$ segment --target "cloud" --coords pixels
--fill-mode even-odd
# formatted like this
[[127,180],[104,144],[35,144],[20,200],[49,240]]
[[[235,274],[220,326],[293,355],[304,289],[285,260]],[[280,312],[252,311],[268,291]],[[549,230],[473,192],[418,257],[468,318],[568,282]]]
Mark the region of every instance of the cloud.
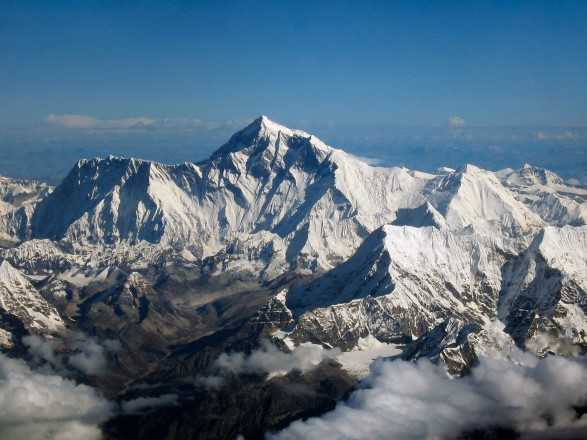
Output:
[[121,349],[120,342],[115,340],[106,340],[98,342],[95,338],[87,336],[80,332],[69,332],[63,340],[59,340],[35,335],[24,337],[23,342],[36,363],[47,363],[51,367],[64,373],[68,372],[65,365],[89,375],[99,375],[105,372],[106,370],[109,353],[115,353]]
[[101,432],[98,425],[110,417],[114,409],[113,405],[102,397],[91,387],[73,382],[58,375],[43,373],[33,370],[21,360],[11,359],[0,353],[0,439],[26,438],[32,440],[61,439],[101,439]]
[[454,128],[461,128],[465,126],[465,121],[462,117],[454,115],[448,118],[448,123],[449,127]]
[[98,123],[97,119],[89,116],[72,114],[63,114],[59,115],[55,114],[51,114],[46,117],[47,122],[52,124],[61,125],[68,128],[94,128]]
[[73,114],[49,114],[45,120],[49,124],[62,127],[68,129],[73,129],[91,131],[112,131],[116,132],[125,131],[152,131],[159,130],[182,131],[207,130],[213,130],[223,128],[231,128],[240,127],[247,124],[243,121],[236,121],[230,120],[218,122],[210,121],[206,121],[196,118],[183,117],[171,118],[154,118],[142,116],[113,119],[102,119],[87,115]]
[[96,342],[95,340],[90,338],[86,340],[78,340],[74,342],[73,346],[78,352],[68,358],[69,365],[86,374],[91,375],[98,375],[105,371],[107,361],[104,347]]
[[259,349],[253,351],[248,355],[242,352],[222,353],[212,366],[218,370],[218,375],[200,376],[196,378],[196,382],[208,388],[215,389],[219,388],[223,385],[226,374],[267,374],[269,378],[285,375],[294,370],[305,372],[310,370],[319,365],[323,360],[336,358],[341,352],[337,349],[325,350],[319,345],[308,343],[300,344],[290,352],[281,351],[267,340],[263,340]]
[[359,390],[353,393],[347,402],[339,403],[335,409],[321,417],[295,422],[286,429],[271,436],[273,440],[314,439],[432,439],[453,438],[467,430],[500,426],[531,432],[548,429],[547,420],[551,421],[552,427],[587,427],[584,420],[577,419],[573,405],[584,403],[587,395],[587,365],[584,359],[572,360],[559,357],[549,357],[532,365],[518,365],[502,360],[482,359],[479,366],[473,369],[471,376],[460,379],[450,379],[441,367],[422,360],[416,364],[400,361],[375,363],[370,376]]
[[214,375],[210,376],[198,376],[195,381],[196,383],[201,385],[209,389],[217,389],[221,388],[224,384],[225,380],[223,376],[219,375]]
[[271,377],[284,375],[294,370],[305,372],[319,365],[325,359],[334,357],[341,352],[335,349],[331,350],[325,350],[319,345],[308,343],[301,344],[292,351],[288,353],[281,351],[267,340],[263,341],[260,349],[252,352],[248,355],[240,352],[232,353],[228,354],[224,353],[216,360],[215,366],[222,370],[230,372],[234,374],[247,373],[266,373]]
[[56,354],[57,342],[56,340],[49,339],[36,335],[31,335],[22,338],[23,344],[27,347],[29,352],[32,356],[34,361],[38,363],[47,362],[51,367],[58,368],[63,368],[61,358]]
[[131,400],[122,402],[121,407],[122,411],[127,414],[132,414],[140,412],[146,409],[168,406],[177,405],[178,401],[178,396],[175,394],[166,394],[156,397],[140,397],[136,399]]
[[158,122],[154,119],[145,117],[136,117],[116,119],[99,119],[91,116],[74,114],[49,114],[46,119],[48,123],[74,129],[116,129],[121,130],[146,129]]
[[570,130],[566,130],[561,132],[556,132],[538,131],[536,134],[536,139],[540,141],[556,141],[575,140],[579,139],[579,135],[575,132]]

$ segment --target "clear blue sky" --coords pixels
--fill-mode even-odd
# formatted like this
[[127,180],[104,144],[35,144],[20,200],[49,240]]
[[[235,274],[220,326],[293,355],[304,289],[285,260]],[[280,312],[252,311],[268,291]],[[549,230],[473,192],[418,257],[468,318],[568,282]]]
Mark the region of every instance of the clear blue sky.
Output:
[[366,127],[446,127],[463,129],[470,127],[537,127],[549,137],[577,141],[578,131],[587,126],[587,1],[408,1],[404,2],[206,1],[42,1],[0,0],[0,146],[5,149],[20,142],[63,144],[70,142],[93,144],[99,134],[102,144],[132,142],[133,129],[142,143],[161,143],[163,129],[174,143],[174,130],[198,132],[202,142],[210,142],[202,132],[220,127],[235,127],[261,113],[292,126],[323,128],[326,138],[334,126],[356,137]]

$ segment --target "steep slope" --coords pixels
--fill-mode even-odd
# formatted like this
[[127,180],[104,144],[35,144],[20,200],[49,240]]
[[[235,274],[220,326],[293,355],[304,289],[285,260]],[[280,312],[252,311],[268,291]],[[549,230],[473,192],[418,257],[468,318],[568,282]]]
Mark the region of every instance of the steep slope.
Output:
[[470,225],[474,226],[477,231],[490,230],[504,234],[516,236],[542,224],[541,219],[515,198],[511,192],[506,189],[494,174],[471,165],[467,165],[461,169],[445,175],[440,176],[430,181],[426,189],[426,194],[433,206],[443,215],[450,226],[456,228],[466,227]]
[[503,270],[504,276],[504,285],[499,304],[499,316],[506,325],[506,331],[511,334],[518,345],[538,352],[564,350],[568,349],[568,345],[577,344],[585,346],[587,342],[587,226],[577,227],[566,226],[562,228],[547,227],[537,236],[527,251],[511,261]]
[[292,337],[302,340],[311,340],[336,345],[352,346],[358,338],[372,334],[382,340],[388,340],[417,337],[434,325],[449,316],[455,316],[470,321],[483,322],[486,317],[495,316],[496,305],[501,285],[501,268],[506,256],[490,238],[465,231],[458,232],[432,227],[415,228],[411,227],[385,226],[372,234],[349,260],[321,277],[304,289],[293,289],[288,296],[288,305],[301,316]]
[[572,225],[582,225],[587,224],[587,188],[569,185],[561,178],[551,171],[525,164],[520,170],[505,169],[496,173],[506,187],[513,193],[516,198],[535,212],[546,222],[555,226]]
[[522,363],[526,360],[528,355],[519,350],[510,336],[504,332],[502,324],[498,321],[487,321],[483,324],[467,322],[454,317],[449,317],[407,346],[401,355],[402,359],[415,361],[422,358],[444,365],[449,373],[456,376],[460,376],[469,372],[471,367],[475,365],[481,357],[507,360],[517,363]]
[[[472,359],[463,337],[457,335],[462,329],[471,325],[483,330],[485,335],[496,333],[486,330],[501,320],[505,325],[504,335],[509,334],[518,346],[543,354],[547,351],[570,354],[587,348],[587,227],[546,227],[538,233],[528,247],[518,254],[504,253],[499,240],[465,230],[453,230],[446,228],[385,226],[372,234],[349,260],[315,280],[304,288],[293,288],[288,295],[288,305],[298,317],[297,324],[290,336],[296,342],[308,341],[349,349],[355,346],[359,339],[370,334],[385,342],[410,341],[438,328],[407,357],[417,358],[416,352],[425,352],[436,358],[441,355],[447,334],[451,333],[450,341],[462,340],[455,346],[455,367],[463,364],[463,359]],[[473,351],[491,352],[496,338],[484,338]],[[460,322],[458,329],[447,333],[439,324],[450,318]]]
[[34,287],[18,270],[13,267],[5,259],[0,266],[0,308],[3,312],[8,314],[21,321],[29,331],[38,332],[56,332],[64,329],[64,324],[56,309],[46,301]]
[[0,241],[9,244],[23,240],[28,238],[30,234],[30,221],[35,206],[39,201],[51,191],[51,187],[41,182],[13,179],[0,176]]

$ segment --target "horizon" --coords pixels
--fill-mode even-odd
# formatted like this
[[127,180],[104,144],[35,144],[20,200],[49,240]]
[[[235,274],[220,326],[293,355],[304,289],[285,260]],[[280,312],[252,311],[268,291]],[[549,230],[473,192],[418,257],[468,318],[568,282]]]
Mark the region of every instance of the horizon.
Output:
[[208,2],[39,2],[6,1],[0,7],[0,48],[3,54],[0,96],[0,175],[58,181],[77,158],[117,154],[171,163],[202,160],[257,114],[267,114],[286,125],[312,133],[330,145],[382,163],[430,171],[442,165],[456,167],[468,162],[492,170],[529,162],[587,183],[587,79],[585,75],[587,46],[587,2],[479,2],[471,6],[453,2],[320,2],[301,9],[293,2],[234,2],[228,7]]
[[[230,127],[231,131],[217,131],[216,145],[200,149],[201,156],[192,158],[182,154],[170,155],[168,151],[162,152],[145,147],[137,148],[61,148],[56,163],[48,166],[47,159],[55,159],[53,149],[32,152],[24,151],[29,160],[20,160],[24,166],[24,173],[17,171],[12,174],[4,172],[7,168],[5,163],[0,165],[0,175],[13,178],[39,180],[57,186],[79,160],[103,159],[112,156],[123,158],[132,158],[170,165],[180,164],[188,162],[197,164],[206,161],[235,134],[245,129],[261,118],[265,118],[276,124],[292,130],[300,130],[318,138],[330,147],[342,150],[372,166],[385,167],[401,167],[414,170],[434,173],[437,169],[446,167],[458,170],[469,164],[492,171],[507,169],[517,169],[526,164],[556,172],[573,185],[587,185],[587,176],[583,172],[583,163],[573,161],[574,168],[565,167],[568,157],[563,157],[562,165],[551,161],[555,158],[550,153],[553,146],[549,143],[542,143],[544,157],[540,156],[536,149],[536,144],[518,144],[519,150],[510,151],[497,159],[494,155],[495,149],[489,151],[489,156],[483,156],[483,152],[478,149],[479,145],[452,145],[441,142],[431,143],[423,150],[404,140],[389,144],[392,148],[382,148],[375,142],[364,144],[360,143],[346,147],[330,143],[321,136],[313,132],[283,123],[263,113],[252,120],[242,122],[240,127]],[[31,162],[31,155],[36,158],[45,171],[48,167],[53,174],[41,174]],[[570,150],[569,153],[582,153],[581,148],[577,151]],[[19,170],[19,163],[12,169]],[[524,151],[524,147],[532,149],[532,151]],[[49,158],[42,153],[48,153]]]
[[[238,129],[221,144],[210,153],[207,157],[200,160],[177,162],[172,162],[147,158],[138,156],[111,153],[87,157],[81,157],[69,167],[68,173],[78,163],[83,161],[116,159],[127,160],[138,160],[142,162],[148,162],[172,166],[188,163],[199,165],[207,162],[229,142],[232,137],[252,126],[259,121],[266,121],[279,127],[294,131],[299,131],[323,142],[321,138],[312,133],[306,132],[295,127],[289,127],[265,114],[261,114],[245,125]],[[391,164],[385,163],[380,159],[373,157],[360,156],[342,148],[325,143],[328,147],[344,151],[352,157],[374,167],[391,168],[395,167],[409,169],[415,171],[424,171],[434,173],[443,168],[451,168],[458,172],[469,165],[478,166],[478,164],[466,162],[454,168],[442,165],[434,169],[424,169],[410,168],[404,164]],[[519,169],[528,166],[536,168],[543,168],[529,162],[524,162],[518,168],[508,167],[489,170],[492,171],[498,171],[508,169]],[[570,178],[569,183],[583,186],[587,184]],[[53,183],[57,185],[60,184],[62,179]]]

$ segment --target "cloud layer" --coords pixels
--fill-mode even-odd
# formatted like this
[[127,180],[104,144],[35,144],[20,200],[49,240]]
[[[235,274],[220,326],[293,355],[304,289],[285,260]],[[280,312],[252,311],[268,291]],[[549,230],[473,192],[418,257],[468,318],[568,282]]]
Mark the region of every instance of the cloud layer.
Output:
[[551,357],[529,366],[522,366],[503,361],[484,359],[471,376],[463,379],[450,379],[442,369],[427,362],[415,364],[400,361],[375,363],[371,376],[360,390],[356,391],[347,402],[339,404],[335,410],[321,417],[296,422],[270,438],[279,440],[310,439],[432,439],[453,438],[464,431],[477,428],[501,426],[514,427],[522,431],[539,431],[547,428],[546,420],[550,419],[554,427],[585,426],[585,420],[577,420],[571,406],[582,403],[587,395],[587,365],[584,360],[570,360],[558,357]]
[[449,117],[448,121],[449,127],[454,128],[461,128],[465,126],[465,122],[464,118],[454,115],[456,116],[453,116]]
[[227,374],[266,374],[268,379],[277,376],[285,375],[294,370],[305,372],[310,370],[320,364],[323,360],[334,358],[341,352],[337,349],[325,350],[319,345],[308,343],[298,345],[290,352],[283,352],[268,341],[263,340],[260,348],[247,354],[241,352],[225,353],[221,354],[212,366],[216,369],[217,375],[200,376],[196,378],[196,382],[207,388],[213,389],[223,387]]
[[210,130],[227,127],[240,127],[246,125],[249,121],[235,121],[229,120],[220,122],[206,121],[196,118],[185,117],[171,118],[155,118],[143,116],[139,116],[113,119],[101,119],[90,115],[74,114],[49,114],[45,120],[49,124],[69,129],[100,131],[111,131],[115,132],[126,131],[144,131],[165,130],[180,131],[203,130]]
[[85,439],[89,440],[102,438],[98,424],[104,421],[112,414],[113,405],[102,397],[91,387],[79,384],[55,374],[34,371],[21,360],[11,359],[0,353],[0,439],[4,440],[21,438],[31,440],[61,439]]
[[319,345],[307,343],[298,345],[292,352],[288,353],[281,351],[268,341],[263,341],[261,348],[248,355],[238,352],[228,354],[224,352],[217,360],[215,365],[221,369],[235,374],[244,373],[267,373],[270,377],[282,375],[294,370],[305,372],[320,364],[324,359],[333,357],[340,352],[337,350],[325,350]]
[[[62,372],[66,372],[70,367],[75,369],[88,375],[98,375],[103,374],[106,370],[108,358],[109,354],[114,353],[120,349],[120,343],[115,340],[105,340],[100,343],[94,338],[85,335],[79,332],[70,332],[63,341],[54,340],[35,335],[24,337],[23,342],[28,348],[29,352],[37,363],[41,363],[45,362],[51,367]],[[66,353],[58,346],[64,343],[68,348]]]

